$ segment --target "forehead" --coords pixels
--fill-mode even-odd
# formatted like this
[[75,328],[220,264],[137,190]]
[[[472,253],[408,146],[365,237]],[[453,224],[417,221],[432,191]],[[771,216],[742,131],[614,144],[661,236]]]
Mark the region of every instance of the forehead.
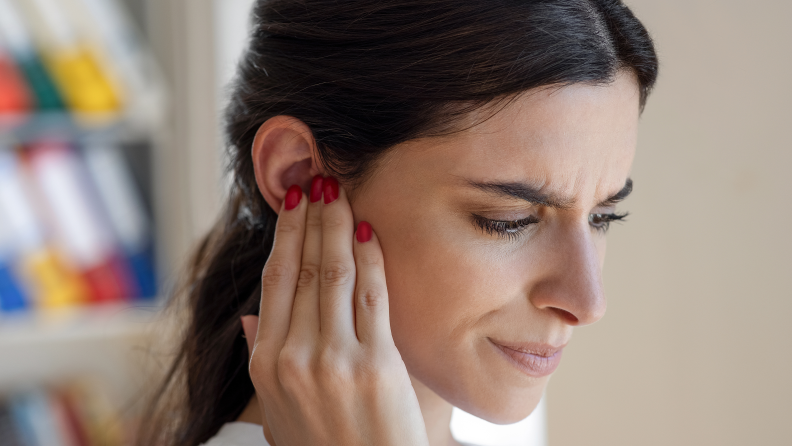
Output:
[[438,178],[444,177],[451,182],[454,178],[478,181],[502,181],[527,182],[550,189],[555,193],[575,197],[581,194],[605,196],[621,189],[629,173],[636,145],[639,110],[639,94],[636,81],[630,73],[622,73],[610,84],[598,86],[579,84],[558,88],[546,88],[528,92],[516,98],[492,116],[486,109],[469,116],[470,122],[479,122],[467,130],[443,137],[418,140],[408,143],[408,163],[418,170],[434,170]]

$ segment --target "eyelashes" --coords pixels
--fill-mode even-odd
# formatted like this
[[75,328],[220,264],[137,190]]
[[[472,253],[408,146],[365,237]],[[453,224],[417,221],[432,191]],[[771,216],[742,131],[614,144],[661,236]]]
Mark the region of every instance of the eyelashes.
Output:
[[534,216],[530,216],[524,219],[512,221],[502,221],[489,219],[473,213],[474,224],[480,229],[489,235],[495,235],[501,238],[505,238],[512,240],[518,238],[525,228],[532,224],[539,223],[540,220]]
[[600,232],[605,233],[607,232],[609,228],[611,223],[616,222],[625,221],[629,213],[617,214],[613,213],[609,214],[602,214],[597,213],[589,215],[589,224]]
[[[486,234],[496,236],[510,240],[516,240],[528,226],[541,222],[538,218],[533,216],[518,220],[510,221],[492,220],[476,214],[472,215],[474,224]],[[599,232],[606,233],[613,222],[625,221],[629,213],[618,214],[614,213],[607,214],[599,213],[589,214],[588,222],[590,226]]]

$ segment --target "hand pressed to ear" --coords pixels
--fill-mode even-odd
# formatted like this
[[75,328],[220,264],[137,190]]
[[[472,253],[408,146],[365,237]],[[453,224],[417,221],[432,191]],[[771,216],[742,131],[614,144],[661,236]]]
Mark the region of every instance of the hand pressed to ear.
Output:
[[374,445],[381,446],[428,445],[423,418],[405,366],[395,345],[390,331],[387,290],[381,248],[369,223],[361,222],[355,234],[352,212],[345,193],[334,179],[316,177],[311,186],[310,200],[305,198],[299,187],[289,188],[279,215],[273,249],[262,273],[261,307],[257,330],[253,319],[242,320],[251,352],[250,373],[264,418],[271,432],[270,442],[278,446],[303,445]]

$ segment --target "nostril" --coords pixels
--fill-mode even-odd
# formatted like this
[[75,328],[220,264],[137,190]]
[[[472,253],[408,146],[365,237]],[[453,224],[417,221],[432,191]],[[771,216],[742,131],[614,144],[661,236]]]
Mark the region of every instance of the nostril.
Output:
[[564,320],[564,322],[570,325],[579,325],[579,320],[576,316],[569,312],[565,310],[558,308],[553,307],[555,308],[551,308]]

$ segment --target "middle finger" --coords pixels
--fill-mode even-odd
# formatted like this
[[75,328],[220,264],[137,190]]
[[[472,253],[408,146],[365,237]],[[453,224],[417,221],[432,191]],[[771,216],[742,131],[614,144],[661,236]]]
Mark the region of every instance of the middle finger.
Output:
[[301,267],[298,279],[289,333],[289,337],[305,340],[313,338],[319,331],[319,275],[322,257],[322,202],[321,204],[323,180],[322,176],[317,175],[312,181],[309,197],[310,202],[308,206]]
[[329,177],[324,180],[324,204],[322,210],[322,259],[320,271],[320,330],[327,339],[340,340],[344,342],[356,341],[354,325],[354,312],[353,297],[356,275],[353,248],[354,223],[351,209],[345,192],[334,178]]

